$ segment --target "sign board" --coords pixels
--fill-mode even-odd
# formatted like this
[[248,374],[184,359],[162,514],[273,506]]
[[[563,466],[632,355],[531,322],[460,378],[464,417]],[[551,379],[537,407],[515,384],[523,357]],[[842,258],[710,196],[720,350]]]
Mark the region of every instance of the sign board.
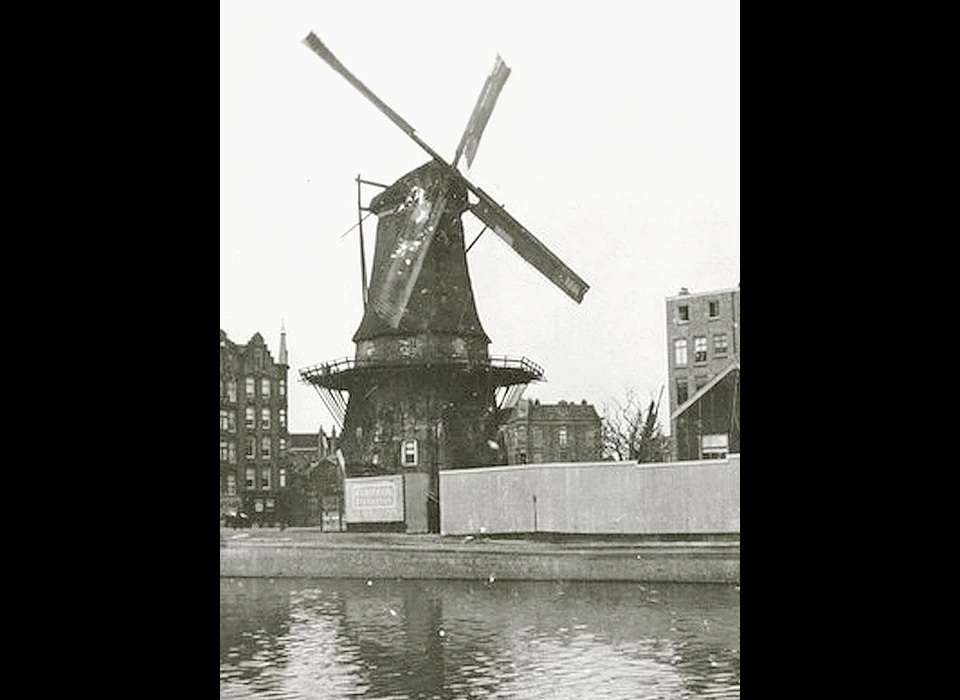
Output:
[[353,478],[345,479],[344,485],[345,505],[345,523],[400,522],[404,521],[404,492],[402,475]]

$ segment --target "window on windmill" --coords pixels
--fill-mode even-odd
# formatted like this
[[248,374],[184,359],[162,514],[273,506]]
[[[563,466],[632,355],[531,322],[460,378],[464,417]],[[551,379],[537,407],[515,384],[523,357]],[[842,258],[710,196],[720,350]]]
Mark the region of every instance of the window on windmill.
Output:
[[678,317],[681,322],[689,321],[689,305],[679,305],[678,308]]
[[698,336],[694,338],[695,344],[695,362],[707,362],[707,340],[706,336]]
[[402,460],[404,465],[410,466],[414,466],[418,464],[418,446],[416,440],[407,440],[403,442],[402,449]]

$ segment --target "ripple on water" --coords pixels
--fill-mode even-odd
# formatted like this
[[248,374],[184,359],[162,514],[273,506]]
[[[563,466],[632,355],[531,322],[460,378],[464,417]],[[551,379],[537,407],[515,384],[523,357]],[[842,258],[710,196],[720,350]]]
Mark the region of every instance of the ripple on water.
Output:
[[221,580],[221,697],[322,698],[603,698],[739,698],[739,591],[723,586],[537,583],[438,582],[342,581],[246,581],[244,585]]

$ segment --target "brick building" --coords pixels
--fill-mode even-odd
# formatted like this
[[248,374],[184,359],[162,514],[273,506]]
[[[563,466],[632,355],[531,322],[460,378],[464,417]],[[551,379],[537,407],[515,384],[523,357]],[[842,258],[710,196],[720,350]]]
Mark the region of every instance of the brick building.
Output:
[[542,404],[538,401],[520,400],[500,429],[502,441],[508,464],[598,461],[601,457],[601,425],[599,416],[593,406],[583,401],[579,404],[561,401],[557,404]]
[[322,526],[326,529],[339,529],[342,524],[339,517],[342,510],[342,471],[339,465],[336,453],[338,439],[335,428],[330,437],[321,429],[316,433],[290,433],[287,452],[288,464],[286,489],[282,499],[287,523],[296,526]]
[[221,328],[220,333],[220,502],[221,518],[226,512],[244,510],[253,522],[271,523],[276,521],[281,490],[285,487],[288,433],[287,412],[287,389],[288,361],[285,333],[281,331],[279,361],[275,362],[261,335],[257,333],[245,344],[233,343]]
[[692,294],[684,287],[677,296],[666,298],[666,315],[671,433],[676,452],[675,458],[681,460],[713,458],[740,452],[740,287],[733,289],[724,289]]

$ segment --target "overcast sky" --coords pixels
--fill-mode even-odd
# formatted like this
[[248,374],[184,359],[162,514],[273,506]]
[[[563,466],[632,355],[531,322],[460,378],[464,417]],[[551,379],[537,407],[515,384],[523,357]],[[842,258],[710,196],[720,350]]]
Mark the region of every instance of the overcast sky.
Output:
[[[298,383],[298,369],[355,353],[351,340],[362,315],[357,231],[342,236],[357,220],[355,175],[389,184],[430,158],[300,41],[313,30],[340,60],[410,124],[436,150],[451,159],[497,52],[512,70],[485,132],[469,175],[589,283],[590,289],[578,306],[488,231],[470,252],[468,262],[481,321],[492,341],[491,354],[529,357],[544,367],[547,381],[529,386],[525,396],[548,402],[585,399],[601,408],[631,388],[644,399],[667,382],[665,299],[685,286],[693,292],[737,286],[740,280],[740,21],[739,2],[566,3],[526,2],[222,2],[220,57],[220,327],[238,344],[260,331],[276,359],[281,322],[285,322],[290,359],[289,425],[293,433],[329,429],[334,422],[312,388]],[[463,218],[468,242],[483,226],[468,213]],[[370,266],[376,218],[364,223]],[[364,188],[364,206],[378,190]]]

